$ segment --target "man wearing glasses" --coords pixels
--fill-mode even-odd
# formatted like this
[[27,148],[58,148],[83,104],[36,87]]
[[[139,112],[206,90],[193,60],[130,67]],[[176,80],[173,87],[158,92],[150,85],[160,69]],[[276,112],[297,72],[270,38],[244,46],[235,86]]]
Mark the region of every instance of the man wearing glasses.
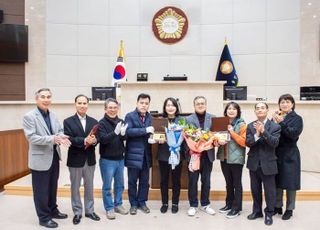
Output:
[[67,214],[62,213],[58,210],[57,199],[57,192],[59,172],[61,156],[60,151],[60,144],[68,148],[71,144],[68,137],[63,134],[63,130],[55,114],[49,109],[52,102],[52,94],[49,88],[41,88],[36,92],[35,97],[37,107],[26,114],[23,118],[23,126],[24,132],[29,144],[28,166],[31,170],[33,194],[34,202],[40,225],[49,228],[58,228],[58,223],[51,219],[63,219],[67,218]]
[[[199,177],[201,174],[201,196],[200,203],[201,205],[200,210],[210,215],[214,215],[215,211],[210,206],[209,196],[210,194],[210,179],[212,168],[213,162],[215,158],[214,153],[214,148],[207,151],[201,152],[200,163],[200,169],[192,172],[188,171],[189,182],[188,187],[188,196],[190,207],[187,212],[189,216],[193,216],[196,214],[198,205],[198,183]],[[207,99],[203,96],[196,96],[193,101],[195,112],[186,118],[186,123],[202,129],[207,130],[211,128],[212,119],[213,115],[206,112],[207,106]],[[186,156],[187,161],[190,161],[190,155],[188,150]]]

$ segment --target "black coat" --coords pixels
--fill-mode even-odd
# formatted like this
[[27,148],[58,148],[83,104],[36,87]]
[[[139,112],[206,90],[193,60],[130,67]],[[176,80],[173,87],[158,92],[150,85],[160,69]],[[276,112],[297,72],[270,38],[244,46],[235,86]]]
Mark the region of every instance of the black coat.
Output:
[[152,119],[151,115],[148,111],[145,116],[145,120],[143,123],[141,120],[137,109],[125,115],[125,121],[128,125],[127,132],[126,130],[127,138],[126,145],[125,166],[129,168],[143,169],[143,161],[146,160],[147,165],[150,169],[152,166],[151,144],[149,144],[148,141],[150,134],[146,132],[146,128],[151,125],[151,119]]
[[79,167],[77,168],[83,167],[87,160],[89,166],[96,165],[95,152],[95,145],[92,145],[85,150],[84,140],[89,134],[94,125],[98,124],[97,120],[89,116],[86,116],[86,126],[84,131],[81,123],[77,114],[64,120],[63,125],[64,123],[64,134],[70,137],[71,145],[68,150],[67,166],[70,167]]
[[124,121],[118,118],[114,120],[110,118],[106,116],[99,121],[99,126],[97,136],[100,143],[100,157],[105,159],[114,160],[120,160],[124,159],[125,148],[124,145],[125,136],[121,136],[121,135],[122,134],[116,135],[114,131],[117,124],[117,123],[121,121],[124,122]]
[[274,175],[278,173],[277,166],[277,158],[275,152],[276,147],[278,146],[280,135],[281,129],[280,125],[277,124],[272,121],[268,120],[265,125],[265,130],[261,137],[255,142],[254,135],[256,132],[253,126],[253,121],[247,126],[246,139],[246,144],[250,149],[248,153],[247,168],[252,171],[256,171],[260,165],[261,168],[264,175]]
[[301,167],[300,154],[299,150],[297,146],[297,142],[301,133],[303,129],[303,121],[301,117],[293,111],[287,115],[283,121],[279,123],[281,127],[281,135],[279,144],[276,150],[279,174],[276,177],[276,181],[278,189],[279,188],[291,190],[299,190],[301,186]]

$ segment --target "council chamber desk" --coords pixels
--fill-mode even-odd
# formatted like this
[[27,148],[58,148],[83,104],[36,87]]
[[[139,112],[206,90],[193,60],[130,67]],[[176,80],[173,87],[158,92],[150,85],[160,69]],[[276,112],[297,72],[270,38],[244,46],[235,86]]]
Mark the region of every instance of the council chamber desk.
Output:
[[[131,111],[135,108],[137,96],[141,93],[146,93],[151,96],[150,111],[155,111],[158,113],[162,113],[163,104],[166,98],[173,97],[178,99],[183,113],[190,113],[194,111],[193,100],[196,96],[205,96],[207,99],[207,112],[215,114],[223,114],[223,86],[224,82],[199,82],[177,81],[167,81],[165,82],[125,82],[120,84],[121,90],[121,112],[122,116]],[[160,183],[159,166],[156,157],[157,149],[157,145],[154,144],[152,153],[153,157],[153,163],[151,179],[151,188],[160,188]],[[187,162],[183,161],[182,173],[181,188],[186,189],[188,185],[188,175]]]
[[[142,92],[151,93],[151,106],[150,110],[157,110],[161,113],[163,101],[166,97],[173,96],[180,98],[183,112],[193,112],[193,98],[195,94],[207,96],[208,102],[208,112],[215,114],[217,116],[222,116],[224,107],[229,101],[223,101],[222,94],[222,84],[210,83],[190,83],[186,82],[182,83],[175,82],[171,83],[152,83],[148,84],[132,83],[125,83],[127,87],[122,87],[121,104],[121,117],[124,118],[125,114],[135,108],[137,95]],[[302,116],[304,121],[304,129],[298,142],[301,155],[301,167],[302,171],[320,172],[320,145],[319,136],[320,124],[319,120],[320,110],[320,101],[296,101],[296,112]],[[24,114],[30,110],[35,108],[35,101],[7,101],[5,102],[0,102],[0,108],[3,113],[0,122],[1,131],[21,129],[21,121]],[[74,101],[53,101],[52,109],[58,116],[60,121],[73,114],[74,114]],[[255,119],[254,109],[254,105],[258,101],[236,101],[240,104],[242,111],[242,116],[248,124]],[[90,102],[89,114],[99,120],[104,116],[104,108],[103,101]],[[159,170],[157,166],[157,162],[154,154],[154,167],[151,178],[155,178],[150,183],[159,186]],[[267,101],[269,108],[269,117],[278,108],[277,101]],[[182,184],[184,188],[187,184],[187,170],[185,164],[182,174]],[[220,165],[215,161],[213,171],[220,171]],[[185,93],[180,93],[171,94],[176,89]],[[95,153],[99,156],[98,147]]]
[[[136,99],[139,93],[148,93],[151,97],[150,111],[157,111],[161,113],[164,100],[168,97],[174,97],[179,99],[181,106],[183,112],[193,112],[193,100],[195,96],[203,95],[208,99],[207,111],[217,116],[222,116],[224,108],[228,101],[223,101],[223,82],[126,82],[121,84],[121,112],[122,118],[128,112],[133,110],[136,105]],[[320,172],[320,143],[318,133],[320,129],[320,124],[318,116],[320,115],[320,101],[300,101],[296,100],[296,112],[302,116],[304,121],[304,129],[298,142],[301,155],[301,169],[305,171]],[[246,122],[249,123],[256,119],[254,112],[254,105],[259,101],[236,101],[240,106],[242,111],[242,115]],[[152,187],[159,187],[159,173],[158,164],[155,158],[155,154],[153,154],[154,169],[152,169]],[[277,101],[266,101],[269,106],[269,118],[271,118],[272,113],[278,109]],[[185,164],[182,173],[182,185],[184,188],[187,184],[187,167]],[[220,165],[215,162],[213,169],[215,171],[220,171]]]

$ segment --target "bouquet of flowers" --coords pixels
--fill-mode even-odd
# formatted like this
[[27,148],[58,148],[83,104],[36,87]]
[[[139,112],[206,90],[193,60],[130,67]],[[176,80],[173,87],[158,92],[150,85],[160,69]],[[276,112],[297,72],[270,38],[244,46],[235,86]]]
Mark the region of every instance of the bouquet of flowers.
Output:
[[201,152],[206,151],[213,148],[213,141],[217,140],[217,137],[210,131],[203,130],[199,128],[197,128],[191,125],[184,127],[184,130],[183,135],[190,150],[189,149],[189,153],[191,156],[190,161],[188,167],[191,172],[195,171],[200,169],[200,158]]
[[168,162],[171,166],[174,170],[176,166],[179,165],[180,161],[180,147],[183,141],[183,126],[181,122],[179,120],[179,124],[171,123],[165,128],[166,136],[166,140],[169,147],[170,155],[168,161]]

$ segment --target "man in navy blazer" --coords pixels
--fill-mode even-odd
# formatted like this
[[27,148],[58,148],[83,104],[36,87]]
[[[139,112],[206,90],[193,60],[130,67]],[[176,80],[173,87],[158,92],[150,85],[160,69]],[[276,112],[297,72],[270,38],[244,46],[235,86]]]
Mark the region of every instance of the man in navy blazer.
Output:
[[70,137],[71,145],[68,150],[67,166],[69,167],[71,186],[71,200],[72,208],[74,213],[73,224],[79,224],[82,217],[82,213],[83,209],[80,194],[81,179],[83,178],[85,194],[84,200],[85,212],[85,216],[93,220],[98,221],[101,219],[99,217],[94,211],[93,182],[96,162],[95,155],[95,147],[97,140],[94,133],[90,133],[93,127],[98,124],[97,120],[87,115],[89,101],[87,96],[80,94],[75,99],[76,114],[64,120],[64,134]]
[[277,158],[275,152],[276,147],[278,146],[281,129],[280,125],[277,124],[267,118],[268,112],[268,106],[265,102],[260,102],[255,105],[255,113],[257,117],[256,121],[252,122],[247,126],[246,139],[246,144],[250,149],[248,153],[247,167],[250,171],[250,175],[251,191],[253,199],[253,212],[248,217],[249,221],[258,218],[263,217],[262,210],[262,182],[264,188],[266,204],[265,213],[265,225],[272,225],[273,222],[272,217],[274,210],[276,199],[276,193],[275,176],[278,172],[277,165]]
[[[127,135],[125,162],[125,166],[127,167],[128,175],[128,191],[130,206],[130,214],[135,216],[138,208],[145,213],[149,213],[150,209],[145,205],[148,198],[149,184],[149,170],[152,165],[151,146],[153,142],[149,135],[154,133],[154,129],[151,125],[151,116],[148,111],[150,103],[150,96],[147,94],[140,94],[137,99],[136,109],[125,116],[125,121],[128,125],[126,133]],[[139,184],[137,185],[138,180],[139,180]]]

